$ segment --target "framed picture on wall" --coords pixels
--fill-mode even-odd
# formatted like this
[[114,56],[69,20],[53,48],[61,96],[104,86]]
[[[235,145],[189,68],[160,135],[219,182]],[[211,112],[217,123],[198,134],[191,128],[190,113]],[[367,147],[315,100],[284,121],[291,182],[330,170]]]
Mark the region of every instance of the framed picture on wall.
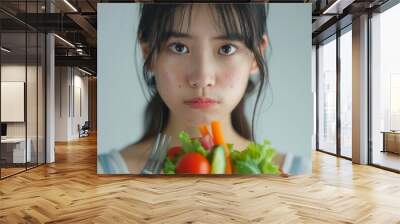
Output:
[[24,111],[25,91],[25,82],[10,82],[2,81],[1,84],[1,122],[24,122],[24,115],[25,109]]
[[99,3],[98,8],[98,157],[98,174],[107,174],[294,174],[311,173],[311,142],[313,127],[313,102],[311,82],[311,4],[219,3],[183,3],[179,4],[123,3]]

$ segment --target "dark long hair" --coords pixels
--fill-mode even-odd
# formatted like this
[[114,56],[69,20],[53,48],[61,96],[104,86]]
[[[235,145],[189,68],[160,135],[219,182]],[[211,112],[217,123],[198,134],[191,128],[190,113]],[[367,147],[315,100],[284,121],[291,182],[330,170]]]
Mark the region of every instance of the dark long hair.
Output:
[[[231,114],[231,119],[232,125],[236,132],[246,139],[255,140],[254,129],[256,113],[258,105],[264,98],[263,92],[268,84],[267,64],[259,47],[263,37],[263,35],[267,35],[266,25],[267,7],[265,3],[229,4],[209,4],[214,10],[215,21],[219,21],[223,30],[228,37],[239,33],[243,42],[250,51],[254,54],[259,70],[259,75],[257,81],[250,78],[244,96]],[[141,42],[147,44],[149,51],[143,65],[143,79],[146,84],[150,96],[150,100],[146,110],[145,125],[146,131],[140,141],[147,139],[162,131],[166,128],[170,112],[168,108],[157,91],[154,76],[150,73],[150,68],[161,48],[168,39],[171,33],[178,24],[179,29],[183,29],[183,22],[186,15],[189,20],[189,27],[193,4],[156,4],[146,3],[141,5],[140,12],[140,20],[137,35],[137,39]],[[245,116],[244,112],[245,100],[256,90],[258,85],[257,97],[254,106],[251,122],[251,130]],[[178,18],[178,22],[174,20]]]

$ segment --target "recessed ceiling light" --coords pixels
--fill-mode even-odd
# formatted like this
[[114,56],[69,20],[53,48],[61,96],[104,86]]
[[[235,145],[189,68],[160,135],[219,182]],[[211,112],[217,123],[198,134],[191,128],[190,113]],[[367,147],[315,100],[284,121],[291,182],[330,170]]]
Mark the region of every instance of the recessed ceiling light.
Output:
[[327,14],[342,14],[344,9],[353,3],[356,0],[336,0],[325,10],[324,10],[322,14],[326,15]]
[[64,0],[64,1],[74,12],[78,12],[78,10],[69,2],[67,1],[69,0]]
[[4,47],[1,47],[1,51],[3,51],[7,53],[10,53],[12,51]]
[[68,45],[74,48],[75,48],[75,45],[74,45],[70,42],[60,36],[56,34],[53,35]]
[[82,69],[78,67],[78,71],[79,70],[84,73],[90,76],[92,76],[92,74],[87,71]]

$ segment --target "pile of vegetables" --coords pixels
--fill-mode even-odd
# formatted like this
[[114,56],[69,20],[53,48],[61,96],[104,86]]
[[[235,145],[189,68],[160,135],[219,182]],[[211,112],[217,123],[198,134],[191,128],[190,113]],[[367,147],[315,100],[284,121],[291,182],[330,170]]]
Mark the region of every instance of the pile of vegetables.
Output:
[[182,145],[170,148],[165,159],[163,169],[164,174],[280,174],[278,166],[273,163],[273,159],[277,153],[275,149],[271,147],[270,142],[266,140],[263,144],[259,144],[252,142],[248,145],[246,149],[242,151],[238,151],[234,149],[234,145],[225,143],[220,121],[213,121],[211,124],[212,134],[210,134],[206,125],[200,125],[199,130],[202,137],[198,138],[191,138],[186,132],[182,132],[178,135]]

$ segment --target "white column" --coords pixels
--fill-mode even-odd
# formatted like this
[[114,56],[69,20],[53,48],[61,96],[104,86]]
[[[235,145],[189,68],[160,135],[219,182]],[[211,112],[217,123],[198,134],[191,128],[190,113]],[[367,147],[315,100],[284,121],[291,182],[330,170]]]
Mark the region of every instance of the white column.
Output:
[[352,72],[353,76],[352,81],[352,93],[353,95],[352,106],[352,159],[354,163],[361,164],[367,164],[368,160],[368,60],[367,62],[368,54],[368,41],[367,37],[368,33],[368,16],[365,14],[353,20],[352,29],[353,32],[352,37],[352,49],[353,53],[352,58]]
[[[50,32],[46,37],[46,63],[47,61],[46,70],[46,163],[50,163],[55,162],[55,147],[54,143],[55,127],[55,48],[54,35]],[[47,12],[54,12],[54,7],[52,3],[48,0],[46,6],[48,8]]]

